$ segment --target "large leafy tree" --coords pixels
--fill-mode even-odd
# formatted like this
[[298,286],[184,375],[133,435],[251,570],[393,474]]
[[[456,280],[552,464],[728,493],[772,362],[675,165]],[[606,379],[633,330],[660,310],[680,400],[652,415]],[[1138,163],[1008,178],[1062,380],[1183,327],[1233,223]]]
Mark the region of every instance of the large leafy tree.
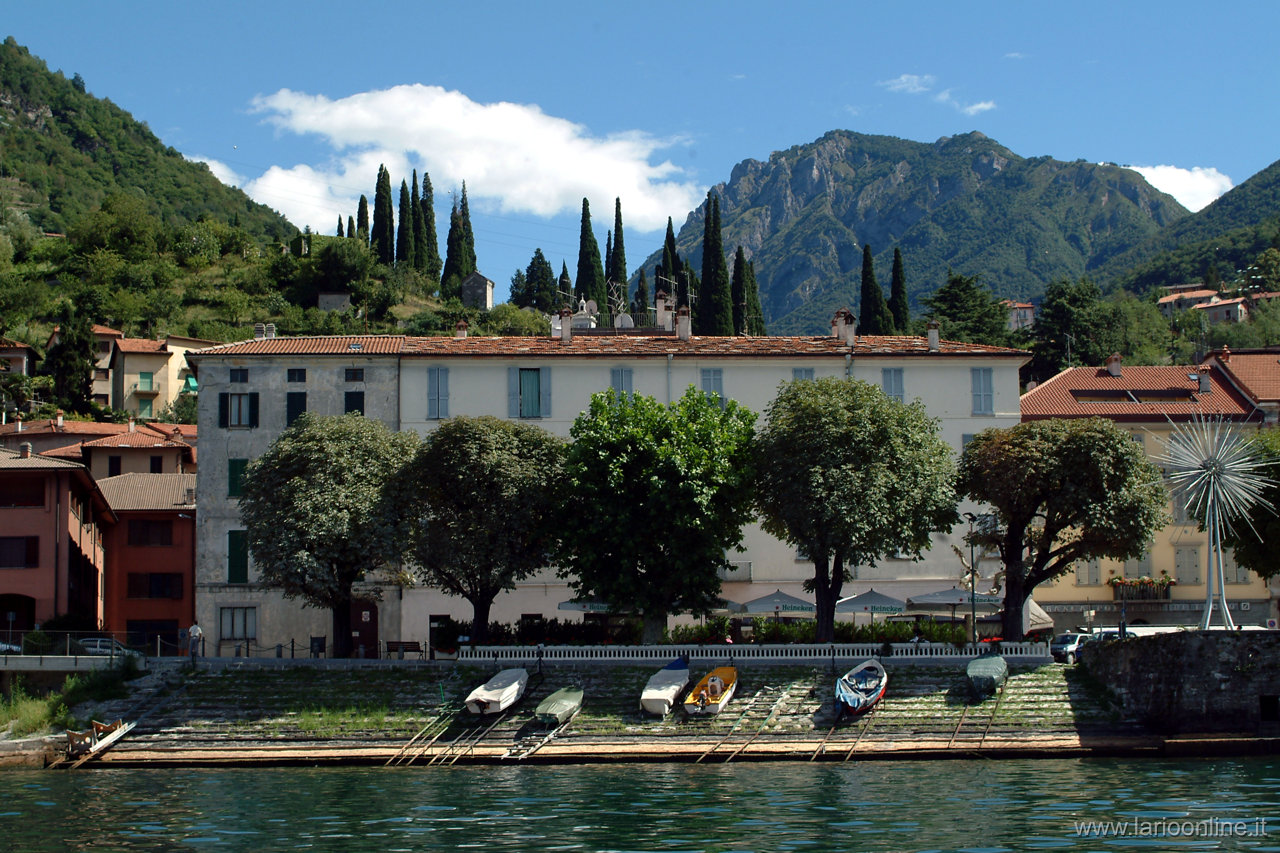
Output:
[[870,335],[883,335],[893,332],[893,320],[881,289],[875,276],[873,259],[870,245],[864,243],[859,310],[858,333]]
[[706,613],[717,604],[720,587],[718,570],[726,566],[725,551],[739,546],[743,526],[749,519],[755,414],[731,401],[724,403],[693,388],[668,407],[648,397],[607,392],[593,395],[589,409],[574,421],[561,492],[558,557],[561,572],[580,597],[602,599],[618,612],[637,612],[643,617],[645,642],[659,641],[669,615],[681,612]]
[[948,528],[957,521],[953,451],[939,436],[938,422],[928,416],[922,403],[903,404],[890,399],[878,387],[856,380],[826,378],[785,382],[767,410],[756,448],[759,469],[754,496],[766,531],[801,549],[815,564],[814,576],[805,584],[815,595],[818,641],[831,641],[834,631],[834,609],[852,569],[898,553],[918,554],[929,545],[931,531]]
[[516,583],[548,565],[556,508],[553,491],[563,462],[563,442],[537,426],[485,416],[447,419],[425,439],[412,463],[405,470],[407,491],[412,494],[408,511],[412,523],[411,550],[418,576],[427,584],[467,600],[473,607],[472,643],[485,642],[491,605],[497,594],[514,589]]
[[575,285],[576,289],[575,294],[578,298],[595,301],[600,311],[607,311],[607,292],[603,266],[598,243],[592,230],[589,203],[585,197],[582,203],[579,252]]
[[724,255],[721,230],[719,198],[708,192],[704,228],[702,270],[702,290],[695,308],[694,329],[695,334],[710,336],[732,336],[735,332],[732,287]]
[[1237,563],[1265,578],[1280,576],[1280,549],[1275,546],[1280,540],[1280,491],[1280,429],[1271,428],[1260,431],[1252,439],[1266,464],[1257,472],[1271,480],[1261,495],[1270,506],[1258,501],[1251,507],[1246,520],[1235,522],[1232,528],[1224,532],[1223,545],[1232,548]]
[[1158,470],[1138,442],[1109,419],[1032,420],[1007,429],[989,429],[975,436],[965,447],[959,465],[958,488],[961,493],[991,507],[990,523],[983,526],[980,539],[999,548],[1005,572],[1004,638],[1021,639],[1024,603],[1038,585],[1067,573],[1076,561],[1105,557],[1124,560],[1139,557],[1167,519],[1165,508],[1168,498]]
[[1034,379],[1044,381],[1068,366],[1102,365],[1113,349],[1115,343],[1111,334],[1110,313],[1097,285],[1087,278],[1075,282],[1064,280],[1055,281],[1048,286],[1031,332],[1033,359],[1028,371]]
[[977,276],[966,276],[949,271],[947,282],[932,295],[921,300],[927,309],[929,318],[940,323],[942,336],[949,340],[996,345],[1003,345],[1007,339],[1008,310],[986,286],[981,284]]
[[413,456],[418,442],[414,434],[393,432],[380,422],[355,414],[328,417],[305,413],[246,468],[239,511],[248,533],[249,546],[264,585],[281,589],[287,599],[300,598],[308,605],[331,610],[334,654],[341,657],[350,655],[353,587],[373,571],[399,558],[405,540],[404,499],[394,484],[402,482],[396,475]]
[[92,328],[88,314],[68,301],[60,305],[57,315],[57,341],[48,351],[42,367],[42,373],[52,377],[54,398],[59,406],[70,412],[86,413],[90,411],[91,390],[94,365]]

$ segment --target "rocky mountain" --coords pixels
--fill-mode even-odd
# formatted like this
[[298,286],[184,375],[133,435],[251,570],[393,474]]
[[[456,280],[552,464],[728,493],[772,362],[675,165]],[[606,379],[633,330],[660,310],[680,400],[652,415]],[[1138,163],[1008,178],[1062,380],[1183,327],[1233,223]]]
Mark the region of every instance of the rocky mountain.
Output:
[[[999,295],[1024,299],[1037,297],[1051,280],[1082,276],[1189,214],[1176,200],[1152,187],[1136,172],[1113,165],[1022,157],[976,131],[927,143],[834,130],[814,142],[772,154],[767,161],[746,160],[734,168],[728,182],[713,188],[720,198],[724,245],[729,253],[740,243],[755,266],[766,321],[773,334],[824,333],[835,308],[855,304],[860,281],[862,245],[872,246],[879,282],[887,288],[894,246],[903,250],[910,299],[914,303],[943,284],[948,270],[979,276]],[[676,238],[681,252],[700,265],[704,209],[692,211]],[[660,258],[657,254],[644,262],[649,271]]]

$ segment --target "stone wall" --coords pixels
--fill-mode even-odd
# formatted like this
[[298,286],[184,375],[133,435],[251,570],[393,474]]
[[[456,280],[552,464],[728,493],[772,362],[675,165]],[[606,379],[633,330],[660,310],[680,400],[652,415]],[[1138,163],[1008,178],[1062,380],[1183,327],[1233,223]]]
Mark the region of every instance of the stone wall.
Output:
[[1121,701],[1126,715],[1165,733],[1219,732],[1280,733],[1280,631],[1188,631],[1140,637],[1087,646],[1080,659],[1088,671]]

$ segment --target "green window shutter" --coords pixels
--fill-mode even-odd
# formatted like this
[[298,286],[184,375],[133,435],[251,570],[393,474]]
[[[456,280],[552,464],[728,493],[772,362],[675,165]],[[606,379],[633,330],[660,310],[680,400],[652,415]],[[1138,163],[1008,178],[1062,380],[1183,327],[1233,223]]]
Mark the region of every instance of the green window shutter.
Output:
[[229,394],[224,392],[218,394],[218,426],[221,428],[229,428]]
[[247,530],[231,530],[227,532],[228,554],[228,583],[243,584],[248,582],[248,549]]
[[516,367],[508,367],[508,417],[511,419],[517,419],[521,416],[520,403],[520,370]]
[[242,493],[244,474],[249,460],[241,458],[228,459],[228,497],[240,497]]
[[291,426],[297,419],[303,413],[307,410],[307,396],[306,392],[287,392],[286,397],[286,426]]
[[448,407],[448,367],[433,367],[428,369],[428,419],[445,419],[449,418]]
[[539,369],[540,381],[539,417],[548,418],[552,415],[551,380],[551,367],[543,367]]
[[257,428],[259,425],[259,394],[255,392],[248,395],[249,399],[249,428]]

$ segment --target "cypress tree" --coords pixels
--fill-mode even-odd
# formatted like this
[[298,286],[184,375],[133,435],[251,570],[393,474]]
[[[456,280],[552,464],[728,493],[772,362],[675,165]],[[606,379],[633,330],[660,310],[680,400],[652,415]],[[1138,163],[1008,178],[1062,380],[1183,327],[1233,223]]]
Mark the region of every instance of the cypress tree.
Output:
[[369,205],[366,197],[362,194],[359,201],[357,216],[357,234],[366,246],[369,244],[370,229],[369,214]]
[[557,290],[553,297],[553,310],[558,310],[566,305],[572,309],[576,310],[576,306],[572,305],[573,285],[572,281],[567,270],[567,263],[562,260],[562,271],[557,281]]
[[354,238],[357,236],[357,232],[354,219],[349,214],[347,221],[347,231],[346,233],[348,238]]
[[687,292],[686,283],[682,279],[682,261],[677,251],[672,219],[669,217],[665,236],[661,266],[655,272],[656,278],[654,286],[656,297],[657,292],[665,292],[670,300],[674,300],[675,307],[687,304]]
[[422,269],[428,280],[428,293],[439,286],[442,267],[442,260],[439,253],[438,237],[435,218],[433,189],[428,173],[424,172],[422,182],[422,189],[420,201],[422,214],[424,255],[422,261]]
[[604,256],[604,272],[606,283],[612,283],[615,278],[613,266],[612,231],[606,231],[606,244]]
[[374,255],[378,263],[390,266],[395,262],[394,221],[394,210],[391,198],[391,189],[389,172],[380,164],[376,186],[372,226],[370,233]]
[[604,272],[598,244],[592,231],[588,199],[584,198],[582,208],[579,255],[576,278],[576,294],[580,299],[594,300],[601,312],[608,310]]
[[759,291],[754,266],[754,260],[747,263],[747,271],[745,285],[747,334],[754,336],[765,336],[767,333],[759,296]]
[[344,229],[342,215],[338,215],[337,224],[336,237],[344,237]]
[[556,304],[556,278],[553,268],[539,247],[535,252],[525,272],[530,298],[530,306],[544,313],[551,313],[560,309]]
[[426,263],[425,234],[425,228],[418,185],[416,168],[413,172],[410,202],[412,214],[411,264],[414,269],[420,272],[424,271]]
[[892,319],[882,291],[876,280],[870,245],[864,244],[858,327],[857,331],[861,334],[872,335],[884,335],[892,331]]
[[463,181],[461,192],[460,214],[465,242],[465,261],[466,267],[463,278],[478,270],[474,236],[470,219],[467,193],[465,181]]
[[449,228],[446,241],[446,254],[443,267],[440,288],[441,299],[447,299],[461,296],[461,283],[468,273],[464,273],[465,238],[460,211],[456,203],[451,208]]
[[736,248],[734,266],[732,276],[731,291],[733,314],[733,326],[735,335],[745,334],[747,330],[746,313],[747,302],[746,289],[747,264],[743,247],[739,244]]
[[412,266],[413,254],[413,208],[407,182],[402,180],[399,197],[398,218],[398,226],[395,245],[395,260],[397,265]]
[[621,207],[620,198],[615,198],[615,217],[613,233],[613,243],[611,253],[611,266],[612,272],[611,277],[620,284],[624,285],[624,292],[628,276],[624,245]]
[[639,270],[637,285],[634,298],[632,302],[631,311],[636,326],[644,326],[648,325],[649,298],[648,285],[645,271],[643,267]]
[[702,278],[702,289],[699,295],[694,322],[694,334],[710,336],[730,336],[734,334],[733,302],[729,277],[722,246],[719,203],[718,197],[708,193],[704,223]]
[[910,310],[906,291],[905,274],[901,252],[899,248],[895,247],[893,261],[889,307],[892,318],[895,334],[905,335],[910,333]]

